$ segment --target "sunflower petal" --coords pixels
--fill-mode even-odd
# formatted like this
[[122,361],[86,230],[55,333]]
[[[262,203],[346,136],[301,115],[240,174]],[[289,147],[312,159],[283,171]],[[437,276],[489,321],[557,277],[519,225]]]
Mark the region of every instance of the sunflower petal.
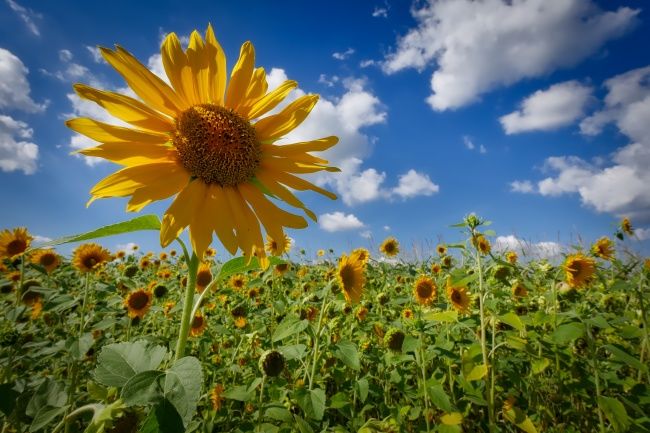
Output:
[[303,210],[313,221],[317,221],[316,215],[310,210],[292,193],[285,187],[279,183],[270,175],[262,169],[257,175],[258,180],[273,194],[290,205]]
[[274,170],[295,173],[312,173],[320,171],[336,172],[340,172],[339,168],[306,163],[296,162],[289,158],[267,158],[261,160],[260,166],[264,168],[269,168]]
[[209,89],[209,82],[208,77],[209,73],[208,68],[208,60],[205,54],[205,46],[202,37],[197,31],[193,31],[190,37],[189,45],[186,54],[191,71],[191,75],[194,89],[194,93],[198,99],[198,103],[206,103],[210,102]]
[[244,254],[251,258],[256,251],[256,247],[263,247],[263,244],[259,222],[248,206],[236,187],[227,187],[223,189],[233,215],[237,233],[238,242]]
[[268,153],[277,156],[288,156],[297,153],[321,151],[325,151],[338,143],[339,139],[335,136],[330,136],[324,138],[303,142],[282,145],[262,144],[261,147],[263,153]]
[[128,52],[121,47],[117,46],[115,51],[101,47],[101,52],[106,61],[114,67],[132,89],[145,103],[152,106],[157,110],[171,116],[175,116],[180,112],[187,108],[187,104],[175,93],[171,87],[150,71]]
[[137,130],[108,124],[88,118],[74,118],[66,121],[66,125],[71,129],[96,141],[105,143],[132,142],[139,143],[162,144],[170,140],[169,135],[156,133],[149,131]]
[[254,71],[250,82],[245,95],[246,97],[246,101],[254,101],[264,96],[268,88],[265,70],[263,67],[257,67]]
[[259,140],[263,142],[270,142],[280,138],[301,124],[306,118],[317,102],[319,97],[318,95],[304,95],[293,102],[286,107],[278,114],[266,117],[254,124]]
[[75,91],[81,98],[93,101],[105,109],[112,115],[139,128],[162,132],[168,132],[173,130],[174,126],[171,119],[150,108],[141,102],[130,97],[113,92],[99,90],[79,83],[73,86]]
[[189,227],[189,236],[192,247],[197,257],[202,258],[205,252],[212,240],[212,220],[215,216],[212,214],[207,212],[208,204],[212,201],[208,193],[210,188],[206,185],[203,192],[205,194],[201,196],[195,208],[193,217]]
[[189,174],[183,171],[180,170],[167,174],[156,183],[144,186],[136,190],[129,201],[126,208],[127,212],[138,212],[152,202],[165,199],[181,191],[188,182],[190,178]]
[[287,80],[275,89],[262,97],[252,105],[246,114],[249,119],[255,119],[265,114],[277,106],[281,102],[282,102],[291,91],[297,87],[297,82],[292,80]]
[[253,73],[255,57],[254,46],[248,41],[242,45],[240,52],[240,56],[232,71],[230,82],[226,94],[225,106],[234,109],[241,103],[244,98]]
[[[307,227],[307,223],[302,216],[295,215],[280,208],[266,198],[262,192],[256,187],[250,184],[243,183],[238,188],[246,200],[253,205],[256,210],[262,211],[262,213],[258,213],[263,224],[267,226],[262,216],[264,214],[266,220],[276,222],[280,225],[287,227],[299,229]],[[274,239],[279,239],[279,236],[271,234]]]
[[288,173],[277,171],[273,171],[272,176],[279,182],[291,188],[303,191],[306,190],[312,190],[321,194],[333,200],[334,200],[338,197],[329,191],[316,186],[309,182],[303,179]]
[[187,185],[176,197],[165,213],[163,217],[160,235],[161,247],[166,247],[178,237],[185,227],[187,227],[191,222],[197,206],[205,195],[206,184],[199,180],[194,180]]
[[189,80],[183,77],[189,77],[191,73],[186,54],[183,50],[179,39],[175,33],[169,33],[165,39],[161,47],[161,52],[162,62],[167,76],[172,86],[181,99],[183,99],[186,105],[192,105],[196,103],[196,99],[194,95],[194,90]]
[[225,248],[233,255],[237,252],[238,246],[237,239],[233,231],[234,219],[229,205],[222,187],[220,186],[212,185],[209,192],[211,199],[211,204],[207,212],[213,212],[214,218],[214,230]]
[[216,38],[211,24],[209,24],[205,35],[206,51],[206,55],[208,59],[208,77],[210,93],[210,102],[223,106],[224,95],[226,87],[227,69],[225,53]]
[[116,197],[124,197],[132,194],[138,189],[144,186],[156,183],[162,179],[184,169],[175,162],[158,162],[156,163],[146,164],[137,166],[127,167],[116,172],[106,177],[99,182],[91,189],[90,193],[97,198]]
[[173,161],[176,151],[171,147],[164,145],[144,143],[132,143],[121,142],[117,143],[107,143],[94,147],[82,149],[76,152],[85,156],[98,157],[126,166],[140,165],[148,163],[165,161],[163,160]]

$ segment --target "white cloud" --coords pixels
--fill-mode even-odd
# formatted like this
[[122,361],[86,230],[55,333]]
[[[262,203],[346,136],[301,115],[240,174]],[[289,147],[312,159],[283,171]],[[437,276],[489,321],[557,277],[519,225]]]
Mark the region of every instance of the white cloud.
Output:
[[467,136],[463,136],[463,142],[465,146],[468,150],[478,150],[479,154],[484,154],[488,153],[486,147],[482,144],[479,145],[478,148],[471,138],[471,137]]
[[531,193],[535,192],[535,188],[532,182],[528,180],[521,181],[515,180],[510,183],[510,187],[512,192],[527,193]]
[[53,239],[46,236],[35,235],[33,236],[35,244],[40,244],[52,241]]
[[130,243],[116,245],[116,250],[119,251],[123,251],[127,256],[135,254],[137,250],[137,244],[133,242],[128,242]]
[[59,57],[60,61],[65,62],[66,62],[70,61],[73,57],[73,56],[72,52],[66,49],[63,49],[59,51]]
[[433,183],[430,179],[428,175],[419,173],[412,169],[411,169],[406,173],[399,176],[399,181],[398,186],[392,189],[392,193],[404,199],[411,198],[422,195],[426,196],[430,196],[439,191],[439,186]]
[[409,67],[421,70],[433,63],[437,68],[431,78],[431,95],[426,99],[434,110],[455,109],[477,100],[480,95],[497,87],[510,85],[522,79],[544,75],[556,69],[574,66],[598,50],[606,41],[621,36],[635,24],[639,10],[621,6],[615,11],[603,11],[591,0],[540,0],[518,1],[490,0],[481,1],[461,0],[428,0],[427,5],[412,12],[419,25],[398,40],[396,50],[386,57],[383,68],[389,74]]
[[330,77],[325,74],[320,74],[318,82],[327,86],[328,87],[332,87],[341,79],[336,75],[334,75]]
[[371,201],[388,196],[388,192],[383,189],[382,185],[386,177],[386,173],[380,172],[373,168],[363,170],[359,169],[363,162],[361,159],[352,157],[345,160],[338,166],[342,171],[327,179],[327,183],[333,185],[339,194],[344,203],[351,206],[357,204]]
[[352,48],[348,48],[346,51],[342,52],[334,52],[332,55],[333,58],[339,60],[345,60],[355,53],[355,50]]
[[35,143],[31,142],[33,131],[25,122],[15,120],[7,115],[0,115],[0,169],[5,172],[21,170],[26,174],[32,174],[36,171],[39,148]]
[[650,228],[635,228],[634,231],[634,235],[633,239],[637,239],[641,241],[642,241],[650,239]]
[[391,229],[391,227],[387,225],[386,225],[384,226],[383,227],[384,231],[390,231]]
[[97,46],[87,46],[89,45],[85,46],[92,58],[95,63],[106,63],[106,62],[101,54],[101,52]]
[[38,27],[35,22],[35,19],[40,19],[41,15],[37,13],[30,9],[23,7],[13,0],[5,0],[9,6],[20,18],[24,23],[30,32],[37,36],[40,36],[40,32]]
[[499,119],[506,133],[511,134],[537,130],[551,130],[570,125],[583,116],[585,106],[591,98],[592,88],[584,85],[577,81],[573,80],[552,85],[547,90],[539,90],[523,100],[520,109],[504,116]]
[[9,109],[16,109],[32,113],[44,111],[47,106],[47,102],[39,104],[32,100],[30,96],[30,86],[26,77],[29,72],[20,59],[9,51],[0,47],[0,108]]
[[496,252],[514,251],[520,256],[538,259],[550,259],[558,257],[564,249],[559,243],[547,241],[534,243],[517,237],[513,235],[506,236],[498,236],[495,241],[493,247]]
[[372,232],[369,230],[365,230],[359,233],[359,234],[362,238],[367,239],[371,239],[372,237]]
[[366,68],[368,67],[377,65],[377,63],[375,60],[369,59],[365,59],[367,60],[362,60],[359,64],[360,67],[362,68]]
[[356,229],[364,227],[364,225],[354,214],[345,214],[342,212],[338,211],[333,213],[327,213],[319,216],[319,224],[322,229],[328,232],[333,232]]
[[379,17],[383,18],[387,18],[388,16],[388,8],[386,7],[375,7],[372,13],[372,17],[379,18]]

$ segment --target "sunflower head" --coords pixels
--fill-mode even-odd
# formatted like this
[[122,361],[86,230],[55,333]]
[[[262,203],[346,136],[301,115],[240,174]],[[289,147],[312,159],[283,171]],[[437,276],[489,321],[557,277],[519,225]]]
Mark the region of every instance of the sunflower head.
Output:
[[612,240],[607,237],[602,237],[596,241],[592,246],[591,250],[594,255],[603,259],[607,260],[611,260],[614,254],[614,244]]
[[396,352],[401,352],[403,343],[405,338],[405,335],[403,331],[397,328],[391,328],[385,333],[384,338],[384,343],[391,351]]
[[355,312],[355,315],[358,321],[363,321],[366,319],[368,312],[368,308],[365,306],[362,305],[358,306]]
[[167,294],[168,292],[168,288],[164,285],[160,284],[156,284],[153,289],[153,294],[157,299],[164,298]]
[[445,245],[439,244],[436,248],[437,253],[441,256],[444,256],[447,252],[447,248]]
[[405,320],[409,320],[413,319],[414,315],[413,312],[414,311],[409,308],[406,308],[402,310],[402,316]]
[[620,227],[622,231],[630,236],[634,235],[634,229],[629,218],[626,217],[621,220]]
[[232,288],[236,290],[240,290],[244,288],[247,284],[247,280],[245,276],[241,274],[238,274],[234,275],[230,278],[229,283]]
[[437,263],[433,263],[431,266],[431,272],[436,275],[440,273],[442,270],[441,265]]
[[261,355],[259,359],[259,367],[262,372],[267,376],[272,377],[276,377],[281,374],[285,367],[285,360],[284,356],[281,352],[274,350],[268,350]]
[[159,253],[159,259],[162,261],[164,261],[168,259],[168,254],[165,252],[163,251]]
[[210,399],[212,406],[212,410],[218,411],[221,409],[224,398],[223,394],[224,394],[225,389],[222,384],[218,384],[214,386],[210,392]]
[[206,262],[202,262],[199,266],[197,273],[196,282],[196,289],[200,294],[209,285],[213,278],[211,270],[210,264]]
[[380,246],[380,252],[388,257],[393,257],[398,254],[400,250],[398,240],[393,237],[389,237],[384,240]]
[[323,249],[319,249],[317,252],[317,257],[319,257],[319,258],[324,256],[325,254],[325,250]]
[[525,285],[518,281],[513,284],[511,288],[512,294],[515,298],[520,298],[525,297],[528,295],[528,291]]
[[267,241],[265,245],[265,248],[268,253],[274,256],[280,256],[286,253],[288,253],[291,247],[291,239],[285,235],[283,239],[277,240],[273,239],[270,235],[267,235]]
[[289,263],[279,263],[275,265],[274,269],[275,273],[279,275],[283,275],[287,273],[289,271],[290,267]]
[[518,257],[517,253],[513,251],[508,251],[505,256],[508,263],[513,264],[513,265],[517,263]]
[[207,327],[207,321],[205,317],[199,312],[193,317],[190,328],[190,335],[194,337],[202,335]]
[[351,256],[355,255],[358,256],[358,259],[366,264],[369,262],[370,258],[370,252],[365,248],[357,248],[350,253]]
[[26,228],[21,227],[19,228],[15,228],[11,231],[6,229],[0,232],[0,259],[5,258],[12,260],[24,253],[29,247],[33,238],[28,232]]
[[206,257],[215,257],[217,253],[216,249],[210,247],[206,249],[205,254]]
[[334,136],[299,143],[282,145],[274,144],[302,123],[318,101],[318,95],[302,95],[274,114],[268,114],[298,86],[295,81],[285,81],[269,92],[265,69],[255,67],[255,50],[250,42],[244,43],[227,85],[225,54],[209,25],[204,37],[196,31],[192,32],[188,46],[184,52],[177,34],[170,33],[161,46],[161,58],[169,84],[157,77],[124,48],[100,49],[105,60],[119,72],[139,99],[77,84],[74,89],[80,97],[94,102],[132,127],[113,126],[87,118],[70,119],[66,124],[73,130],[99,142],[97,146],[79,151],[85,155],[105,158],[125,167],[98,183],[91,191],[92,199],[112,197],[130,197],[127,211],[139,211],[151,202],[176,196],[163,218],[160,236],[162,247],[169,245],[188,226],[193,251],[202,258],[215,233],[231,255],[239,250],[250,259],[256,254],[264,268],[269,264],[264,248],[262,228],[274,239],[284,239],[284,228],[305,228],[306,220],[277,206],[276,199],[303,211],[314,220],[315,216],[291,191],[311,189],[334,199],[333,194],[304,180],[297,175],[322,171],[339,171],[310,153],[324,151],[339,142]]
[[128,294],[127,298],[125,299],[124,304],[127,309],[129,317],[142,319],[146,314],[151,307],[152,299],[152,295],[150,291],[142,289],[138,289]]
[[89,243],[87,244],[83,244],[76,248],[73,254],[73,265],[80,271],[85,273],[87,272],[91,272],[98,269],[103,264],[111,260],[111,255],[109,251],[96,243]]
[[452,267],[453,261],[452,257],[448,255],[443,257],[442,256],[441,263],[442,267],[446,269],[448,269]]
[[593,277],[595,270],[595,264],[594,260],[580,253],[567,256],[563,266],[565,273],[567,284],[571,287],[578,288],[587,285]]
[[436,291],[437,287],[434,281],[430,278],[422,274],[415,282],[413,292],[417,302],[421,305],[428,305],[432,303],[435,299],[437,294]]
[[42,267],[49,273],[51,272],[59,266],[61,262],[59,255],[55,251],[51,249],[44,250],[37,250],[31,258],[32,263],[36,264]]
[[490,243],[487,238],[483,235],[482,234],[478,234],[472,237],[472,243],[477,250],[482,254],[486,254],[490,253],[491,249],[491,247]]
[[336,276],[341,289],[347,302],[350,303],[359,303],[365,283],[365,262],[362,261],[358,255],[347,256],[343,254],[340,259]]
[[458,286],[452,285],[451,278],[447,278],[446,291],[447,297],[453,308],[460,313],[469,313],[471,305],[471,297],[467,291],[467,288],[463,286]]

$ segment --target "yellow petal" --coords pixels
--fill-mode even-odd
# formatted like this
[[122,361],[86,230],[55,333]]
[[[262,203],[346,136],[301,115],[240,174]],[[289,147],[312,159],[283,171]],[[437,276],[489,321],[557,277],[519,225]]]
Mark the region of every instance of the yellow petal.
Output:
[[180,171],[184,172],[184,169],[175,162],[160,162],[124,168],[106,177],[95,185],[89,193],[97,198],[114,197],[123,197],[133,194],[135,190],[147,185],[155,184],[165,177]]
[[184,101],[175,93],[171,87],[150,71],[128,52],[122,48],[118,46],[115,51],[101,47],[100,49],[102,54],[106,61],[114,67],[138,96],[148,105],[152,106],[157,110],[174,117],[188,107]]
[[236,187],[227,187],[223,189],[233,215],[237,233],[237,238],[241,249],[248,257],[252,257],[256,250],[256,246],[263,247],[263,244],[259,222],[248,206]]
[[208,77],[211,100],[211,102],[219,105],[223,105],[224,94],[226,89],[227,67],[225,53],[216,38],[211,23],[207,29],[205,38],[206,46],[206,55],[208,59]]
[[66,125],[73,130],[94,140],[104,143],[109,143],[128,142],[139,143],[162,144],[170,140],[169,135],[156,133],[149,131],[137,130],[108,124],[88,118],[76,118],[66,121]]
[[78,95],[82,98],[95,102],[117,118],[129,123],[139,128],[147,129],[152,131],[165,132],[173,131],[174,127],[171,119],[154,110],[137,100],[130,97],[113,92],[103,91],[81,84],[75,84],[73,87]]
[[190,178],[189,174],[184,171],[179,170],[174,172],[168,173],[154,184],[144,186],[136,190],[133,194],[127,205],[127,212],[138,212],[146,206],[154,201],[163,200],[177,193],[184,188],[187,184]]
[[310,210],[286,188],[282,185],[276,182],[276,180],[264,170],[260,170],[256,176],[261,183],[273,194],[277,196],[282,200],[292,206],[302,209],[313,221],[317,221],[316,215]]
[[[307,222],[301,217],[288,212],[280,208],[266,198],[262,192],[256,187],[250,184],[240,184],[238,187],[245,199],[252,205],[255,210],[261,212],[256,212],[259,218],[265,226],[270,225],[274,223],[282,226],[299,229],[307,227]],[[280,239],[279,233],[271,233],[271,237],[275,239]]]
[[255,57],[254,46],[248,41],[242,45],[240,52],[240,56],[232,71],[230,82],[227,90],[225,103],[226,107],[234,109],[239,105],[244,98],[253,73]]
[[[188,76],[192,73],[188,64],[187,57],[182,48],[180,41],[175,33],[169,33],[165,39],[161,47],[161,52],[162,62],[167,76],[172,86],[180,98],[188,105],[193,105],[197,102],[194,94],[194,90],[191,84],[191,80],[184,80],[184,76]],[[190,87],[185,88],[185,81]]]
[[202,258],[212,239],[212,230],[213,232],[212,222],[215,216],[208,212],[209,203],[212,202],[208,193],[209,187],[207,185],[204,189],[204,195],[201,196],[194,210],[194,215],[192,216],[192,220],[189,226],[189,235],[193,250],[197,257]]
[[157,161],[174,161],[175,157],[177,153],[174,148],[165,145],[142,143],[130,143],[121,142],[117,143],[106,143],[95,147],[82,149],[77,152],[86,156],[98,157],[126,166],[140,165],[150,163]]
[[333,167],[295,162],[291,159],[287,158],[267,158],[261,160],[260,167],[265,168],[269,168],[273,170],[294,173],[314,173],[319,171],[338,172],[341,170],[339,168]]
[[290,92],[297,87],[297,82],[291,80],[287,80],[275,89],[262,97],[254,103],[246,114],[249,119],[255,119],[265,114],[270,111],[283,101]]
[[209,188],[209,194],[211,198],[211,204],[208,210],[214,218],[214,229],[221,242],[228,251],[233,255],[237,252],[238,246],[237,239],[233,231],[234,221],[230,207],[226,198],[222,186],[212,185]]
[[279,182],[292,188],[299,190],[312,190],[326,196],[327,197],[334,200],[337,198],[335,194],[316,186],[307,181],[301,178],[292,175],[288,173],[276,171],[272,171],[271,173],[274,178]]
[[189,66],[190,64],[191,74],[195,97],[197,98],[199,103],[210,103],[208,75],[208,59],[205,54],[205,46],[200,34],[196,30],[191,33],[188,49],[186,53]]
[[[278,158],[273,155],[268,154],[263,157],[266,160],[284,160],[289,162],[305,164],[327,164],[329,161],[312,155],[307,153],[300,153],[296,152],[287,156],[286,158]],[[280,147],[279,145],[275,147]]]
[[305,95],[290,104],[286,107],[278,114],[266,117],[254,124],[259,140],[263,142],[270,142],[280,138],[301,124],[305,119],[318,101],[318,95]]
[[264,96],[268,88],[265,70],[263,67],[259,67],[254,70],[250,83],[247,90],[245,96],[246,101],[252,100],[256,100]]
[[311,141],[281,145],[263,144],[261,146],[263,153],[268,153],[277,156],[288,156],[297,153],[320,151],[325,151],[338,143],[339,139],[335,135]]
[[185,227],[189,225],[195,213],[195,209],[205,195],[206,186],[201,180],[194,180],[187,185],[177,196],[165,213],[162,222],[160,236],[161,246],[166,247],[178,237]]

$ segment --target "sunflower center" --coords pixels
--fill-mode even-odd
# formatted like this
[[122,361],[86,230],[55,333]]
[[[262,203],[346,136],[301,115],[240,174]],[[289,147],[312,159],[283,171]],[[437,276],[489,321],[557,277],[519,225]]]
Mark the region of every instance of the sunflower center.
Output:
[[13,239],[7,246],[7,252],[9,256],[12,256],[20,254],[26,250],[27,246],[27,245],[25,241],[20,239]]
[[84,266],[88,269],[93,269],[94,267],[98,262],[97,258],[93,256],[89,256],[85,258],[84,258],[83,262]]
[[144,308],[147,304],[149,300],[147,293],[140,291],[142,292],[136,292],[131,295],[128,302],[130,307],[135,310],[140,310]]
[[454,303],[460,303],[462,299],[462,297],[460,293],[458,291],[454,290],[452,293],[451,298]]
[[355,273],[353,268],[349,265],[345,265],[340,269],[339,274],[343,283],[344,287],[346,290],[354,286],[355,278]]
[[192,107],[182,113],[176,120],[176,129],[173,134],[173,143],[177,149],[179,162],[194,176],[199,178],[208,184],[216,184],[222,186],[234,186],[248,181],[253,178],[259,166],[261,158],[261,151],[255,130],[249,122],[232,110],[213,104],[201,104]]
[[198,315],[194,317],[192,323],[192,328],[197,329],[202,327],[203,323],[203,317]]
[[56,256],[52,254],[46,254],[42,256],[41,255],[40,262],[41,265],[46,267],[54,264],[56,260]]
[[420,298],[428,298],[432,295],[433,291],[433,287],[428,282],[424,282],[417,285],[417,292]]

